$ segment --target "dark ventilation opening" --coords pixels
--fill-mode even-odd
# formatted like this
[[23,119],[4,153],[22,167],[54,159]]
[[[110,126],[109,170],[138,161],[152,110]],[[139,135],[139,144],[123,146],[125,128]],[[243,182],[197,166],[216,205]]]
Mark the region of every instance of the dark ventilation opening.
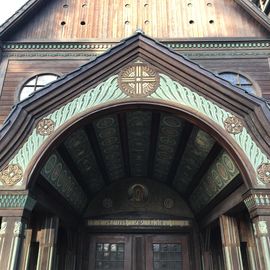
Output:
[[195,21],[191,20],[190,19],[189,24],[194,24],[194,22]]
[[64,21],[62,21],[61,24],[63,26],[67,23]]
[[86,24],[85,21],[80,21],[82,22],[79,24],[84,25]]

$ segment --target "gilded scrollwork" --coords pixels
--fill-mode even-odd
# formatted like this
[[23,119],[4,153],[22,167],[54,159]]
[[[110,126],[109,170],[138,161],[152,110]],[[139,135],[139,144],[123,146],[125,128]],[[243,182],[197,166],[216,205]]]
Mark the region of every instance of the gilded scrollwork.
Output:
[[12,186],[20,182],[23,176],[23,172],[20,166],[16,164],[11,164],[7,166],[0,172],[0,181],[6,186]]

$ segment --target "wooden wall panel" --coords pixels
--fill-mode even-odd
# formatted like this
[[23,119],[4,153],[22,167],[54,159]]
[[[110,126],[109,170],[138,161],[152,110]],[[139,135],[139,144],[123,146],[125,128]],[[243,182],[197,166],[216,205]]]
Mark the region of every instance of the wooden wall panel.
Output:
[[224,71],[231,71],[238,72],[242,74],[250,79],[257,84],[259,92],[261,92],[262,96],[269,100],[270,100],[270,71],[267,57],[262,59],[198,59],[194,59],[195,63],[196,62],[207,69],[217,73]]
[[[19,88],[25,81],[36,74],[49,72],[61,75],[72,71],[80,65],[85,63],[87,60],[73,60],[67,59],[65,60],[9,60],[4,83],[0,98],[0,125],[2,124],[16,102]],[[223,71],[232,71],[239,72],[254,81],[258,86],[264,97],[270,100],[270,80],[269,82],[270,73],[268,59],[264,58],[265,59],[194,59],[192,60],[209,70],[217,73]],[[250,64],[252,60],[252,65]]]
[[17,102],[18,91],[24,82],[33,76],[42,73],[53,73],[61,75],[65,74],[73,70],[86,61],[79,60],[48,60],[44,61],[40,60],[9,60],[6,73],[5,79],[2,90],[0,98],[0,125],[2,124],[8,115],[11,110],[12,106]]
[[62,0],[58,0],[46,5],[44,9],[35,15],[27,25],[16,34],[7,39],[12,40],[56,40],[93,39],[120,40],[133,34],[137,28],[141,29],[148,35],[154,38],[164,39],[173,38],[219,37],[264,37],[269,36],[264,29],[233,0],[198,0],[194,1],[184,0],[98,0],[94,1]]

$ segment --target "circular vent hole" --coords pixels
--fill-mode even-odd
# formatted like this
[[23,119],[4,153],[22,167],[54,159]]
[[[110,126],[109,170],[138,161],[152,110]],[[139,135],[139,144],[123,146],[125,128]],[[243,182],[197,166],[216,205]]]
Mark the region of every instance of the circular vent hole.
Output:
[[209,22],[210,24],[214,24],[214,20],[210,20]]
[[79,24],[84,25],[86,24],[85,21],[80,21],[82,22]]
[[192,3],[188,3],[188,7],[192,7]]
[[70,6],[68,4],[64,4],[63,7],[64,8],[68,8]]
[[147,20],[143,23],[148,24],[151,22],[148,20]]
[[85,2],[83,5],[82,3],[82,8],[88,7],[87,6],[87,4]]
[[212,3],[207,3],[208,8],[209,7],[212,7]]
[[125,21],[125,25],[129,25],[131,23],[129,21]]
[[146,2],[146,4],[144,4],[144,7],[148,7],[149,6]]
[[194,22],[195,21],[191,20],[190,19],[189,24],[194,24]]
[[67,22],[63,21],[61,23],[62,26],[66,25],[66,23]]
[[130,7],[130,4],[125,4],[125,7],[128,8]]

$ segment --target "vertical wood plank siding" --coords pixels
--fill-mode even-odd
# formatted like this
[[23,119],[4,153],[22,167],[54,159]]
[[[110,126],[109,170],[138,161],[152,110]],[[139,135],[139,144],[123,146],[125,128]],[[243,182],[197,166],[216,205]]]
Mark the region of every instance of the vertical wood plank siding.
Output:
[[194,1],[180,0],[117,0],[85,1],[67,0],[65,1],[51,1],[41,12],[36,14],[29,22],[9,39],[16,40],[56,40],[95,39],[120,40],[133,34],[137,28],[141,29],[148,35],[154,38],[166,39],[171,38],[221,37],[267,37],[266,31],[253,19],[233,0],[198,0]]

